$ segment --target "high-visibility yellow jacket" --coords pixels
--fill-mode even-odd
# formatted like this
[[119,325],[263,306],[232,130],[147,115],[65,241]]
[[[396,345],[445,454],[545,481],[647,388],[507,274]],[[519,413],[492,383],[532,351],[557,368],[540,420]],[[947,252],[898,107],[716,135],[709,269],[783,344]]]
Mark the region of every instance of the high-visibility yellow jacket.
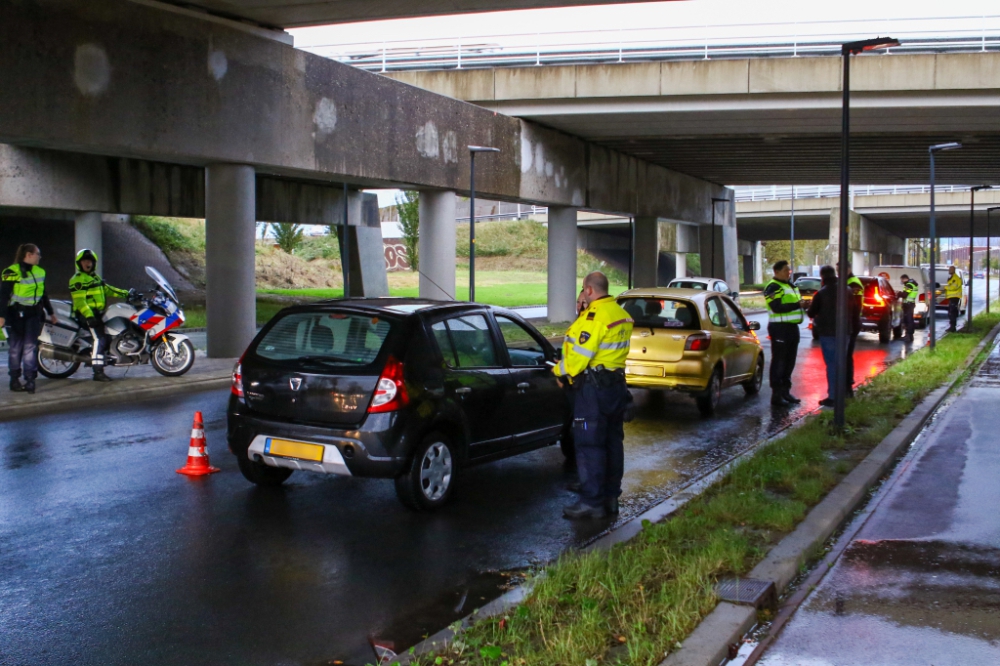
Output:
[[96,317],[95,312],[102,312],[106,308],[108,296],[123,298],[128,296],[128,291],[114,287],[105,283],[100,276],[90,273],[79,271],[70,280],[69,288],[72,298],[73,310],[86,318]]
[[956,272],[949,277],[945,287],[945,294],[947,298],[962,298],[963,286],[962,280],[958,273]]
[[624,368],[629,351],[629,347],[633,326],[633,321],[625,310],[611,297],[607,296],[594,301],[587,310],[583,312],[567,331],[562,348],[562,359],[553,369],[554,375],[575,377],[589,368],[600,366],[612,370]]
[[765,301],[768,311],[770,323],[789,323],[798,324],[803,321],[804,315],[801,305],[801,296],[798,289],[793,285],[773,278],[765,287],[764,292]]
[[914,281],[910,280],[904,283],[904,304],[915,304],[917,301],[919,293],[919,287]]
[[3,270],[1,280],[13,284],[9,301],[9,305],[27,308],[33,307],[41,303],[45,294],[45,271],[37,265],[28,265],[27,270],[17,263]]

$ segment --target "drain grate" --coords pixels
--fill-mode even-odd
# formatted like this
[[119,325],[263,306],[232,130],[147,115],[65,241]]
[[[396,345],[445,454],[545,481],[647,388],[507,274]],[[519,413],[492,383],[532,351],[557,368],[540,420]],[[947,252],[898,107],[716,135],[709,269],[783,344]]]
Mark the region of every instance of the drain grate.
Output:
[[739,579],[724,579],[717,582],[715,589],[721,600],[743,605],[752,606],[758,609],[765,608],[775,608],[777,600],[774,582],[747,578]]

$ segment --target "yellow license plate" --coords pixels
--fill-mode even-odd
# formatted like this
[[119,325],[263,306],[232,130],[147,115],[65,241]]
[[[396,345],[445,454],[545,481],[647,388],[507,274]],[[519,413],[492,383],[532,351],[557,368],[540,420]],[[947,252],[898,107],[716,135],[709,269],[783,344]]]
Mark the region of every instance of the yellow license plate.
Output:
[[318,462],[322,462],[324,454],[324,447],[320,445],[276,439],[268,439],[265,448],[265,454],[306,460]]
[[639,366],[626,366],[626,373],[639,376],[644,376],[663,377],[663,370],[661,367]]

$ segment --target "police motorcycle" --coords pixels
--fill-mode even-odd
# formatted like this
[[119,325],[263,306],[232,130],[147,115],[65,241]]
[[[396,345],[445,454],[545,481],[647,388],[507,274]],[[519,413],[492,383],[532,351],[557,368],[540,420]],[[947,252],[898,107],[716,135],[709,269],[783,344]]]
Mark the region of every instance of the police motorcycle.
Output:
[[[175,291],[163,276],[153,267],[145,266],[145,272],[156,283],[145,293],[130,290],[126,303],[116,303],[107,307],[103,319],[109,343],[104,355],[106,366],[123,367],[151,363],[157,372],[165,376],[181,376],[192,367],[195,357],[195,348],[188,337],[173,331],[184,323],[185,318]],[[58,323],[46,322],[39,338],[38,353],[38,367],[41,374],[52,379],[67,378],[74,374],[81,365],[92,365],[93,338],[89,328],[73,316],[71,302],[51,300]]]

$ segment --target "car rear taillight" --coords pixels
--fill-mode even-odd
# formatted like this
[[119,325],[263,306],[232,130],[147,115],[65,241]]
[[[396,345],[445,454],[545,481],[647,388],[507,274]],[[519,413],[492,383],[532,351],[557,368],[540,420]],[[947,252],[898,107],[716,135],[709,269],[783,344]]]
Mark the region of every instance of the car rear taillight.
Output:
[[378,381],[372,401],[368,409],[368,413],[379,413],[395,411],[404,407],[409,403],[408,395],[403,381],[404,367],[403,363],[391,355]]
[[878,290],[873,290],[871,299],[865,299],[865,305],[871,306],[881,307],[885,305],[885,301],[882,296]]
[[685,351],[704,351],[709,350],[711,339],[708,334],[704,333],[696,333],[689,336],[685,344]]
[[244,399],[244,393],[242,379],[242,362],[245,352],[240,358],[234,368],[232,373],[231,394]]
[[919,296],[919,302],[926,302],[926,293],[920,293]]

